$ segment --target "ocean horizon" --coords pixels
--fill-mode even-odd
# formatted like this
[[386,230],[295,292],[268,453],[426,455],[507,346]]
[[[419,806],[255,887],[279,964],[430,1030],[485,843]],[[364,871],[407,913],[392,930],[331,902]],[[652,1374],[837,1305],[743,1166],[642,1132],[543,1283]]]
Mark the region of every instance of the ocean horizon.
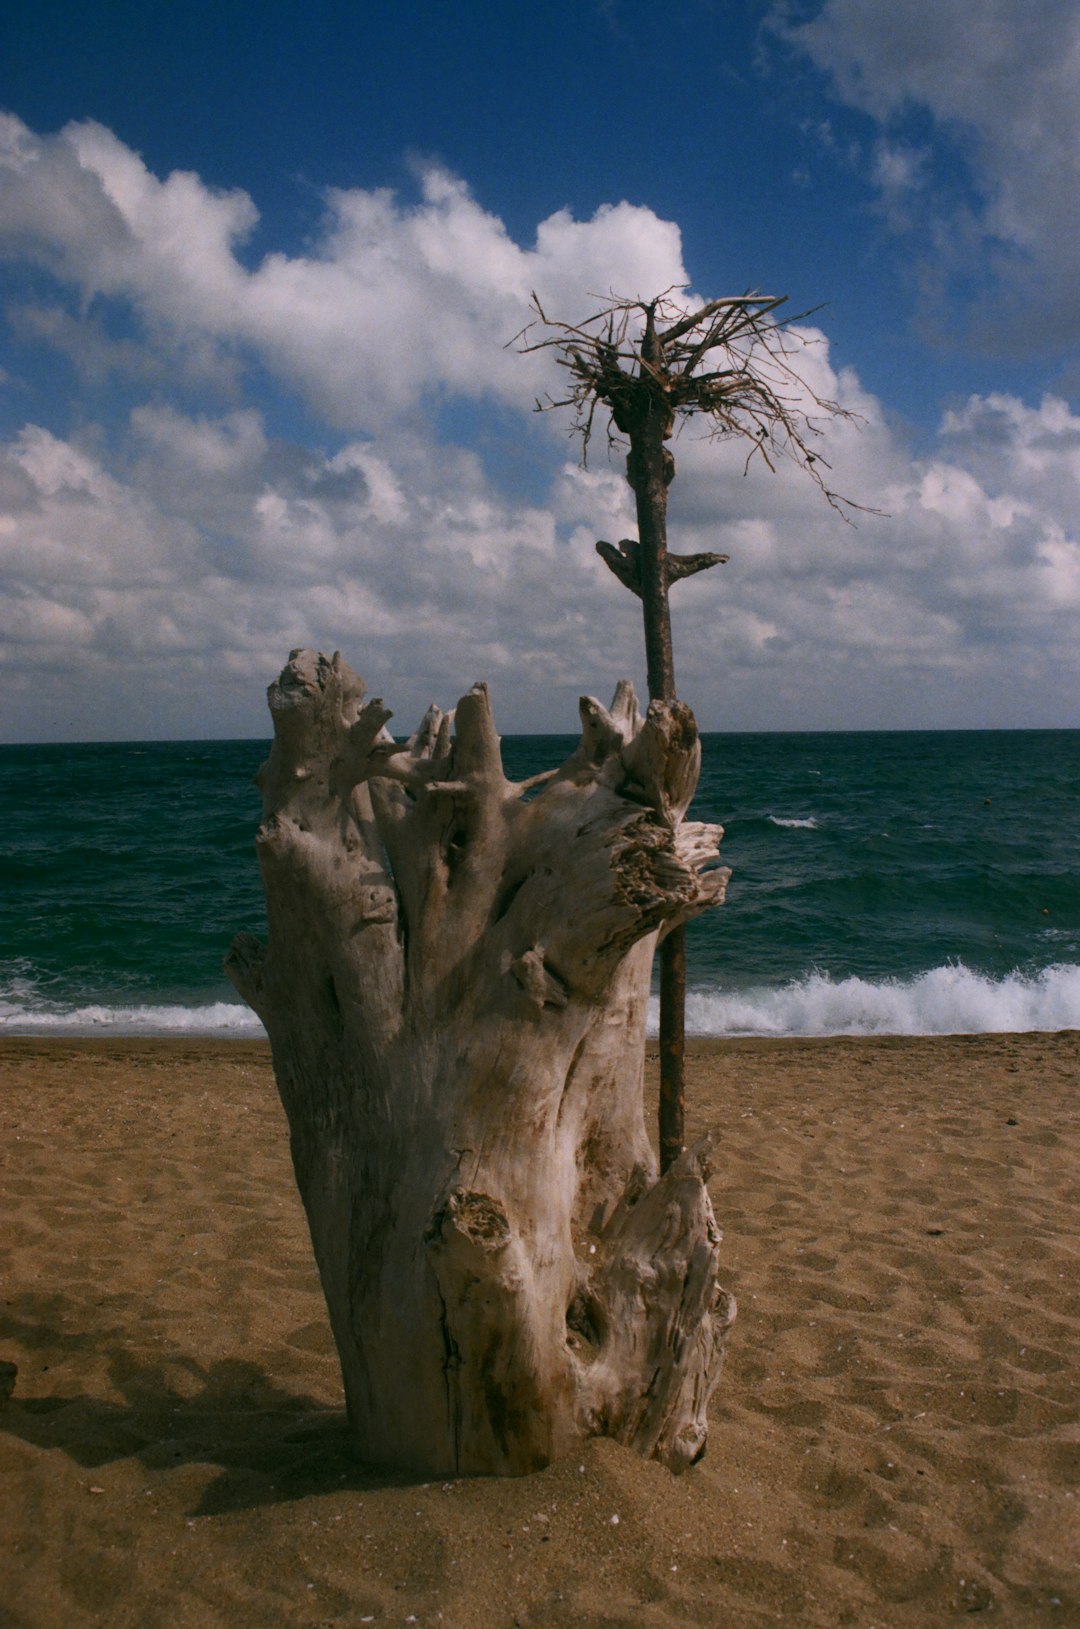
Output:
[[[1080,1029],[1080,730],[745,732],[703,735],[703,770],[693,816],[725,825],[722,859],[734,871],[727,904],[689,926],[687,1033],[705,1036],[927,1035]],[[268,740],[2,745],[0,760],[0,1034],[261,1036],[262,1027],[223,978],[222,959],[235,932],[265,930],[254,838],[261,808],[251,777],[268,750]],[[530,735],[502,739],[508,775],[522,777],[556,764],[572,749],[575,737]]]

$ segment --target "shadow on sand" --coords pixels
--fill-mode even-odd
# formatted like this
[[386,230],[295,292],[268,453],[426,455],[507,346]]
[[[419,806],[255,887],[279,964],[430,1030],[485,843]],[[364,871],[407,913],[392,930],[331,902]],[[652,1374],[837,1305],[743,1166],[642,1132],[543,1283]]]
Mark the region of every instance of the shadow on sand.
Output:
[[309,1395],[287,1391],[255,1363],[231,1358],[204,1365],[175,1349],[159,1363],[136,1356],[119,1328],[72,1334],[62,1320],[41,1319],[43,1297],[27,1297],[38,1317],[19,1317],[18,1304],[10,1300],[0,1311],[0,1357],[12,1357],[12,1346],[51,1357],[34,1371],[56,1383],[72,1350],[92,1346],[104,1362],[113,1398],[59,1389],[31,1397],[28,1372],[19,1374],[13,1394],[0,1414],[0,1432],[40,1448],[64,1453],[81,1467],[93,1468],[134,1458],[150,1471],[161,1472],[192,1464],[215,1466],[222,1472],[204,1490],[193,1515],[213,1515],[344,1489],[368,1490],[420,1480],[366,1467],[356,1458],[343,1408],[332,1409]]

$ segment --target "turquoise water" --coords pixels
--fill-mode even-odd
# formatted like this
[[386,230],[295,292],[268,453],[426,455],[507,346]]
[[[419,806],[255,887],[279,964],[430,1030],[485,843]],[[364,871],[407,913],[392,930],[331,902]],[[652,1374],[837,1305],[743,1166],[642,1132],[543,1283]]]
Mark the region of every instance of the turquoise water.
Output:
[[[692,1031],[716,1034],[923,1033],[1080,1027],[1080,731],[713,735],[704,737],[704,765],[695,814],[726,825],[723,856],[734,872],[727,905],[690,926],[688,1021]],[[251,780],[267,744],[232,742],[0,747],[0,1032],[122,1031],[260,1033],[219,970],[233,932],[262,928],[263,910],[252,840],[260,808]],[[573,745],[567,737],[505,738],[507,770],[516,777],[556,763]]]

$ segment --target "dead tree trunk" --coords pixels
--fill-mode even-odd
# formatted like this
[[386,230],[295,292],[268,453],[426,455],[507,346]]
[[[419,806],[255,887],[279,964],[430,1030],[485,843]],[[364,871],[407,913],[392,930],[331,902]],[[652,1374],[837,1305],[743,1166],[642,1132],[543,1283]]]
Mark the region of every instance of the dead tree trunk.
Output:
[[[740,437],[748,444],[747,463],[760,456],[772,470],[774,456],[788,456],[808,473],[833,508],[857,507],[827,487],[823,473],[829,467],[808,445],[821,432],[806,403],[825,416],[853,417],[847,410],[814,394],[789,360],[799,340],[775,314],[785,299],[753,294],[715,300],[690,311],[680,305],[670,289],[650,300],[616,299],[578,325],[548,318],[535,292],[532,304],[546,336],[521,346],[527,352],[551,350],[569,377],[568,395],[536,402],[538,410],[573,408],[584,463],[598,408],[606,409],[616,430],[628,438],[627,478],[635,494],[639,539],[597,543],[598,552],[621,582],[642,599],[650,698],[672,703],[676,696],[668,599],[669,584],[723,562],[727,557],[718,553],[668,554],[666,525],[668,489],[676,468],[667,445],[679,416],[703,415],[710,438]],[[661,952],[660,1003],[661,1058],[660,1155],[662,1173],[682,1154],[684,1135],[685,935],[679,926],[664,941]]]
[[[634,492],[638,527],[637,559],[639,591],[642,600],[649,698],[671,703],[677,699],[668,588],[667,514],[668,490],[675,473],[674,458],[665,444],[673,432],[674,417],[670,402],[659,384],[665,359],[656,334],[655,304],[648,306],[641,353],[648,370],[642,375],[642,386],[616,415],[616,425],[630,437],[626,476]],[[660,1035],[659,1154],[662,1174],[680,1158],[685,1145],[685,1045],[686,933],[681,923],[666,935],[660,949]]]
[[265,805],[258,845],[268,906],[268,945],[240,935],[229,954],[228,974],[268,1029],[294,1162],[341,1361],[351,1428],[366,1461],[429,1475],[530,1472],[587,1435],[610,1435],[680,1471],[705,1451],[705,1412],[735,1304],[717,1284],[719,1238],[705,1186],[707,1149],[691,1149],[659,1179],[642,1112],[644,1023],[657,936],[722,898],[728,873],[714,866],[721,828],[683,820],[696,784],[701,751],[689,707],[655,702],[642,722],[631,686],[620,684],[611,711],[584,699],[581,743],[565,765],[523,786],[506,780],[485,686],[476,686],[447,717],[433,709],[408,745],[396,746],[384,728],[389,713],[342,661],[297,651],[269,693],[276,740],[259,778]]

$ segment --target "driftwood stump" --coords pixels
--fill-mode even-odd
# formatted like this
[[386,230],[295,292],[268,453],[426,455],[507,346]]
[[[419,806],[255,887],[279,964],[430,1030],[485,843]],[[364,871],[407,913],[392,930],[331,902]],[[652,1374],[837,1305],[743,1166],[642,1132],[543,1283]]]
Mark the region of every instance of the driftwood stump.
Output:
[[433,708],[409,743],[398,746],[384,728],[390,714],[341,660],[298,650],[268,693],[276,740],[259,777],[265,810],[257,841],[268,906],[268,945],[241,934],[226,961],[233,984],[267,1026],[293,1157],[343,1371],[350,1426],[365,1461],[425,1474],[522,1473],[540,1468],[582,1436],[609,1435],[680,1471],[704,1453],[707,1407],[735,1303],[717,1284],[719,1236],[705,1186],[707,1148],[686,1151],[661,1180],[645,1130],[642,1105],[645,1021],[654,947],[661,932],[722,899],[728,873],[714,866],[721,828],[683,820],[697,781],[701,749],[689,707],[655,702],[642,721],[631,685],[620,683],[611,710],[583,699],[581,743],[563,766],[522,785],[507,781],[485,686],[476,686],[449,716]]

